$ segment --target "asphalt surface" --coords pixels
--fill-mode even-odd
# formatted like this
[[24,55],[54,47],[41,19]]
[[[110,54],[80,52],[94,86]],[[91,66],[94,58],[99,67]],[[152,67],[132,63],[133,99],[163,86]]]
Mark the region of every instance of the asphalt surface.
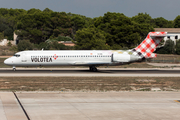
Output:
[[146,68],[142,69],[143,68],[99,68],[97,72],[92,72],[87,68],[17,68],[16,72],[11,69],[13,68],[1,68],[0,71],[0,76],[111,76],[109,77],[116,76],[124,76],[128,77],[139,76],[145,76],[164,77],[180,77],[180,69],[176,69],[168,68],[169,69],[158,68],[154,69],[150,68],[151,69]]

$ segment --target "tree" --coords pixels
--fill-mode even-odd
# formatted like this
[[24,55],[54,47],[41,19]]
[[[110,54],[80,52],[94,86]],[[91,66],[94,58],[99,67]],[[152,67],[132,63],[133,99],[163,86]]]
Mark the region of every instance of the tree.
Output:
[[95,28],[83,28],[82,30],[78,30],[75,36],[75,41],[76,39],[75,45],[76,43],[75,48],[75,49],[82,50],[105,50],[110,49],[109,45],[107,45],[105,37],[103,33],[103,31],[101,31]]
[[8,40],[13,40],[13,29],[12,28],[8,28],[4,31],[4,35],[7,36],[8,36]]
[[9,8],[11,9],[4,8],[0,8],[0,16],[7,17],[16,17],[20,15],[21,14],[26,13],[26,10],[22,9],[15,9]]
[[52,38],[58,37],[59,35],[64,36],[71,36],[72,30],[71,26],[70,17],[64,12],[58,13],[60,12],[36,12],[33,14],[27,14],[20,16],[16,26],[17,27],[16,34],[18,35],[19,39],[24,40],[28,39],[31,42],[37,44],[44,42],[51,37]]
[[173,28],[173,22],[171,21],[169,21],[163,18],[164,17],[158,17],[160,18],[155,18],[154,20],[154,24],[156,24],[152,27],[161,28]]
[[174,23],[174,28],[180,28],[180,15],[179,15],[175,18]]
[[51,37],[58,37],[59,35],[64,36],[71,36],[72,32],[72,28],[71,21],[70,15],[69,17],[65,12],[59,12],[61,13],[57,12],[53,12],[52,14],[51,12],[50,21],[52,23],[50,23],[52,30],[53,28],[53,33]]
[[12,40],[13,38],[13,33],[16,28],[15,25],[17,23],[16,18],[20,15],[26,13],[26,11],[22,9],[12,9],[0,8],[0,32],[4,32],[5,38],[6,36],[8,40]]
[[41,13],[42,11],[38,9],[33,8],[29,10],[28,9],[27,14],[30,14]]
[[0,32],[1,32],[5,31],[8,27],[6,24],[2,23],[0,23]]
[[175,53],[179,55],[180,55],[180,40],[177,40],[176,42],[175,51],[176,49]]
[[[154,31],[153,27],[164,27],[169,28],[173,27],[178,28],[180,27],[180,15],[175,18],[174,21],[169,21],[161,17],[153,19],[149,14],[145,13],[140,13],[132,18],[128,17],[121,13],[116,13],[108,12],[104,14],[104,16],[97,17],[93,19],[82,15],[62,12],[54,12],[48,8],[46,8],[42,11],[38,9],[33,8],[29,10],[18,9],[14,9],[0,8],[0,38],[6,38],[10,40],[13,39],[13,31],[17,34],[19,40],[30,40],[30,42],[38,45],[39,44],[46,41],[48,39],[58,41],[63,41],[72,40],[77,41],[76,49],[129,49],[137,46],[147,35],[149,31]],[[90,37],[86,39],[86,36],[81,36],[84,34]],[[81,42],[82,41],[86,46],[79,42]],[[95,43],[90,43],[93,41]],[[50,47],[46,49],[51,49]],[[85,40],[80,39],[84,38]],[[91,30],[95,30],[94,32]],[[79,32],[78,34],[75,32]]]
[[8,15],[8,9],[6,8],[0,8],[0,15],[4,16]]
[[67,36],[66,37],[64,36],[59,36],[53,40],[62,41],[72,41],[73,39],[71,37]]
[[6,20],[8,19],[0,17],[0,32],[1,32],[5,35],[3,36],[8,38],[8,40],[13,40],[13,28],[12,27],[14,26],[9,25],[7,21]]
[[82,19],[84,18],[79,15],[74,15],[71,19],[72,24],[73,28],[73,33],[75,34],[77,30],[78,32],[78,30],[83,28],[85,24],[85,19]]
[[17,24],[17,29],[19,30],[16,30],[16,34],[18,35],[19,39],[25,40],[27,39],[31,41],[33,43],[38,43],[43,42],[48,38],[50,37],[51,33],[51,29],[49,27],[50,15],[47,13],[36,13],[34,14],[26,14],[22,16],[19,17],[19,22]]
[[33,46],[31,42],[27,40],[22,40],[18,43],[17,47],[18,45],[18,51],[31,50],[33,49]]
[[46,8],[42,11],[44,12],[48,12],[49,13],[54,11],[50,10],[52,9]]
[[50,48],[50,44],[49,44],[46,42],[41,42],[38,47],[40,49],[49,50]]
[[140,24],[144,23],[149,24],[151,24],[152,25],[154,21],[153,20],[151,16],[149,14],[145,13],[137,13],[139,14],[133,17],[132,16],[132,20]]
[[4,32],[0,32],[0,41],[4,39]]
[[148,23],[140,24],[134,21],[130,18],[125,16],[124,14],[118,13],[113,13],[109,12],[105,14],[104,15],[103,17],[95,18],[94,25],[96,27],[101,30],[105,32],[105,35],[107,44],[111,46],[111,49],[121,49],[125,47],[132,48],[134,47],[142,41],[146,36],[148,32],[153,30],[153,26],[152,28]]
[[164,46],[165,47],[160,48],[156,50],[156,53],[163,54],[174,54],[175,48],[174,43],[175,42],[171,40],[167,40]]

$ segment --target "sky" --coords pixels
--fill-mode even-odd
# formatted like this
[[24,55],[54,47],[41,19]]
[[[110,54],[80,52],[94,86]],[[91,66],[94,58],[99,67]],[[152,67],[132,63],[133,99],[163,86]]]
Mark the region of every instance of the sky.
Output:
[[145,13],[149,14],[152,18],[162,17],[168,20],[174,20],[179,14],[180,16],[180,0],[0,0],[0,8],[11,8],[15,9],[15,8],[28,10],[32,8],[43,10],[46,8],[48,8],[54,11],[61,12],[63,11],[68,13],[69,12],[76,14],[84,15],[84,16],[93,18],[96,17],[103,16],[105,13],[110,12],[115,12],[122,13],[127,16],[130,17],[137,15],[139,13]]

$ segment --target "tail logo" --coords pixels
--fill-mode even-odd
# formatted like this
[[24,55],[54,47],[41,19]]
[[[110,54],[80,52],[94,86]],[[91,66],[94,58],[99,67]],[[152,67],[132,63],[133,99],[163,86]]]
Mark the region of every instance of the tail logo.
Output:
[[136,52],[134,54],[138,55],[137,54],[142,57],[148,58],[152,58],[156,57],[156,54],[152,53],[154,52],[156,48],[164,37],[166,36],[166,32],[150,32],[144,41],[132,51]]

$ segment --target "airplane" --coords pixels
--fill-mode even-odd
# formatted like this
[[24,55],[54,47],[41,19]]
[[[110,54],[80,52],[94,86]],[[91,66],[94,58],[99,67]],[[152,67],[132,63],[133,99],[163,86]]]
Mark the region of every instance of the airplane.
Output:
[[142,43],[135,48],[134,49],[126,50],[42,50],[34,51],[36,50],[22,51],[17,53],[13,56],[9,58],[4,61],[4,64],[11,66],[13,66],[13,70],[16,71],[16,66],[26,66],[24,67],[33,66],[89,66],[89,70],[95,72],[97,71],[97,66],[104,66],[121,65],[135,62],[139,61],[140,62],[144,60],[144,59],[155,58],[157,55],[153,53],[158,45],[165,36],[167,36],[167,32],[149,32],[147,36],[142,42]]

